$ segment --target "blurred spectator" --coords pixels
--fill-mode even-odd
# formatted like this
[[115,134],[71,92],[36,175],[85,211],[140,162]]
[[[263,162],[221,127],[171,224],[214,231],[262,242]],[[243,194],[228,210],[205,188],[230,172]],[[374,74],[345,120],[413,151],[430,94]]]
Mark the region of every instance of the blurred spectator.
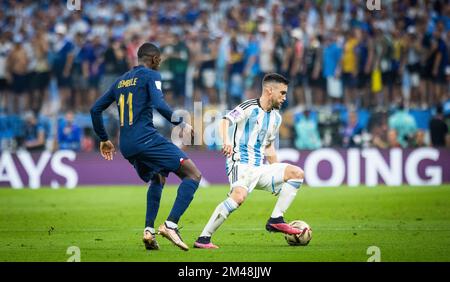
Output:
[[304,110],[304,116],[300,118],[300,119],[295,125],[295,130],[296,134],[295,145],[297,149],[302,150],[306,149],[307,150],[312,150],[320,148],[322,146],[319,134],[317,120],[313,119],[310,114],[310,110]]
[[326,147],[333,147],[342,146],[342,138],[340,130],[342,121],[341,114],[342,108],[337,107],[324,110],[318,112],[318,119],[320,136],[322,137],[322,145]]
[[227,87],[226,83],[228,78],[227,74],[228,70],[229,52],[229,35],[225,36],[223,32],[217,32],[214,36],[217,43],[217,54],[215,62],[216,76],[215,85],[219,98],[218,103],[222,105],[226,104],[229,99],[226,97],[228,93],[226,93]]
[[342,78],[344,93],[344,100],[346,105],[353,106],[360,105],[360,97],[356,97],[357,76],[358,72],[357,47],[359,43],[357,38],[355,30],[351,30],[347,32],[343,49],[342,60]]
[[248,99],[257,97],[260,86],[257,85],[258,77],[260,74],[260,66],[259,62],[260,50],[260,46],[259,41],[255,33],[248,33],[248,43],[246,48],[244,52],[244,69],[243,73],[245,92],[245,98],[243,99]]
[[[140,35],[135,33],[136,34],[133,34],[130,41],[127,46],[127,54],[128,62],[130,63],[129,68],[131,68],[137,65],[138,64],[137,57],[137,51],[139,47],[144,41],[141,37]],[[123,36],[123,34],[120,35]]]
[[81,130],[79,126],[74,123],[74,113],[70,111],[66,113],[64,121],[62,120],[58,128],[58,145],[59,149],[63,149],[70,150],[79,151],[81,147]]
[[418,130],[415,135],[414,137],[414,141],[412,146],[416,148],[421,147],[426,147],[427,145],[425,132],[422,130]]
[[391,38],[378,27],[375,31],[374,56],[374,67],[372,72],[371,83],[371,89],[374,100],[372,100],[371,106],[375,106],[379,108],[385,107],[389,104],[389,100],[390,94],[392,88],[392,84],[394,83],[392,75],[392,64],[391,60],[393,51],[392,42]]
[[45,129],[42,123],[38,121],[36,117],[33,112],[27,112],[24,116],[25,121],[24,136],[23,145],[27,150],[31,152],[44,150],[46,145],[46,134]]
[[[136,51],[142,42],[151,41],[160,46],[166,59],[161,66],[164,93],[172,107],[186,107],[192,111],[192,101],[202,101],[215,107],[232,108],[244,100],[259,96],[261,78],[264,73],[275,71],[289,77],[292,82],[289,87],[288,98],[281,111],[282,115],[301,109],[310,108],[316,118],[322,146],[342,146],[342,137],[346,146],[350,146],[352,126],[345,119],[346,113],[352,110],[349,105],[365,108],[371,121],[368,127],[362,121],[363,132],[370,132],[372,146],[383,148],[388,146],[387,121],[380,119],[380,124],[372,123],[403,101],[410,110],[430,115],[430,105],[449,101],[450,83],[449,47],[450,42],[449,7],[443,0],[417,1],[384,1],[382,11],[368,11],[365,1],[303,0],[281,1],[153,1],[85,0],[81,11],[68,11],[65,1],[0,1],[0,113],[4,115],[5,123],[22,129],[23,113],[32,110],[42,120],[52,120],[49,116],[70,110],[77,112],[77,121],[85,119],[85,112],[95,98],[106,90],[117,77],[136,64]],[[401,146],[416,146],[427,143],[432,129],[418,115],[414,115],[423,132],[413,133],[406,143],[400,140]],[[295,124],[293,120],[280,134],[282,146],[294,146]],[[15,129],[0,133],[8,140],[8,148],[15,148],[13,141],[24,134]],[[113,117],[105,120],[105,126],[114,129],[116,109],[112,106],[108,111]],[[367,134],[363,134],[361,146],[365,147]],[[405,138],[401,132],[391,133],[399,138]],[[91,125],[80,122],[79,126],[83,129]],[[110,137],[117,140],[117,129]],[[155,123],[163,128],[166,123]],[[367,117],[358,116],[360,121]]]
[[294,114],[293,110],[287,110],[282,116],[282,122],[279,129],[280,143],[279,142],[280,147],[286,147],[290,148],[294,146],[295,140],[294,116]]
[[95,148],[96,143],[95,145],[94,133],[92,129],[90,128],[84,128],[83,131],[83,135],[81,141],[81,150],[84,152],[92,152]]
[[175,36],[175,47],[174,45],[175,53],[175,58],[174,79],[175,77],[174,86],[174,92],[176,97],[176,101],[177,105],[184,105],[185,101],[186,91],[186,86],[187,72],[189,63],[190,55],[189,50],[186,44],[182,39],[181,34],[177,33]]
[[448,83],[446,77],[446,69],[449,63],[448,61],[449,47],[445,40],[445,27],[443,21],[439,21],[436,26],[435,32],[433,34],[432,50],[434,58],[432,70],[432,75],[435,87],[434,94],[432,89],[432,92],[430,93],[435,95],[433,102],[433,104],[442,102],[442,100],[446,98],[444,94],[448,89]]
[[104,94],[109,87],[117,78],[119,76],[127,71],[128,71],[128,63],[126,57],[126,48],[119,38],[111,38],[108,46],[103,56],[103,63],[104,75],[102,76],[102,80],[100,84],[100,92]]
[[402,146],[399,142],[399,137],[396,130],[392,129],[390,129],[387,134],[387,143],[389,148],[401,148]]
[[32,39],[32,49],[35,62],[36,61],[33,74],[32,72],[31,85],[32,90],[31,109],[36,113],[34,114],[39,114],[42,108],[44,102],[47,101],[48,95],[48,88],[50,81],[50,63],[48,59],[49,57],[49,41],[46,31],[42,28],[38,28],[35,35]]
[[9,92],[9,83],[11,79],[8,70],[9,66],[9,62],[7,61],[9,53],[12,48],[12,45],[7,38],[7,32],[1,32],[0,35],[0,95],[0,111],[6,111],[10,107],[9,102],[10,95]]
[[384,113],[376,113],[374,114],[373,114],[369,122],[369,128],[372,138],[371,143],[372,141],[372,146],[382,149],[388,148],[389,144],[388,143],[388,132],[387,115]]
[[86,98],[84,94],[88,91],[89,76],[88,61],[89,51],[87,47],[86,36],[82,33],[76,33],[74,42],[73,43],[73,58],[70,75],[71,77],[71,88],[74,99],[70,101],[76,105],[73,110],[77,109],[81,110],[84,106],[84,102]]
[[402,96],[401,92],[402,76],[400,75],[402,70],[400,69],[401,65],[401,60],[404,53],[405,45],[404,39],[397,25],[392,32],[392,49],[390,57],[390,61],[391,67],[389,77],[390,77],[388,87],[388,98],[387,103],[391,102],[391,104],[399,105],[402,101]]
[[354,147],[361,146],[362,140],[361,141],[361,136],[363,128],[362,127],[358,121],[358,116],[357,112],[351,110],[348,114],[348,118],[347,123],[343,130],[342,134],[343,138],[343,146],[347,148],[350,147]]
[[370,85],[370,81],[373,64],[373,41],[367,29],[361,28],[357,28],[355,31],[356,38],[358,42],[357,51],[358,72],[357,79],[357,92],[359,92],[359,99],[361,99],[360,104],[365,108],[369,108],[370,104],[370,95],[371,95],[369,87]]
[[207,29],[203,29],[200,31],[199,46],[199,58],[198,75],[198,79],[200,95],[206,94],[207,101],[212,104],[216,104],[218,101],[218,96],[215,88],[216,72],[215,59],[218,50],[217,41],[211,39]]
[[327,34],[325,38],[324,47],[322,57],[322,76],[326,79],[327,89],[327,95],[331,97],[334,103],[341,102],[342,96],[342,83],[340,79],[340,74],[341,72],[339,63],[341,59],[342,53],[342,48],[338,45],[336,35],[334,34]]
[[259,81],[261,81],[264,74],[270,73],[275,71],[274,60],[273,62],[274,42],[274,34],[272,25],[267,23],[263,23],[258,26],[259,36],[258,34],[259,40],[260,47],[259,45],[260,54],[259,58],[260,72],[261,72]]
[[88,41],[85,47],[87,55],[88,83],[88,92],[86,96],[83,100],[84,102],[82,109],[84,112],[88,112],[89,108],[93,105],[98,96],[99,85],[102,72],[103,55],[105,51],[105,47],[102,43],[100,35],[91,35],[88,39]]
[[162,78],[165,83],[164,88],[165,94],[171,96],[169,100],[174,97],[173,103],[179,105],[184,105],[185,95],[186,79],[187,67],[188,69],[189,51],[185,43],[181,41],[180,35],[171,34],[167,37],[167,41],[166,45],[162,46],[161,51],[164,57],[160,68],[162,73]]
[[[404,97],[406,101],[408,105],[411,98],[412,101],[420,101],[421,105],[426,105],[426,100],[425,91],[420,91],[420,85],[421,59],[423,51],[421,44],[421,36],[423,35],[416,34],[416,29],[412,26],[410,26],[407,31],[405,42],[405,54],[403,60],[404,60],[403,64],[406,69],[404,69],[403,78],[403,87],[406,88],[407,93],[403,93]],[[416,105],[410,105],[413,106],[418,106]]]
[[72,77],[70,76],[72,69],[72,65],[74,57],[74,45],[70,39],[66,36],[67,30],[66,25],[62,23],[58,23],[55,27],[55,36],[52,46],[53,55],[52,70],[53,75],[56,77],[59,90],[60,101],[61,107],[60,111],[65,111],[69,106],[73,104],[71,93],[72,81]]
[[15,126],[17,126],[17,122],[15,122],[14,117],[11,115],[6,115],[0,111],[0,151],[13,151],[15,150],[17,145],[16,138]]
[[29,98],[27,86],[29,58],[27,53],[23,45],[23,37],[19,34],[14,37],[14,45],[8,56],[7,61],[7,65],[8,71],[11,75],[12,83],[11,85],[13,94],[13,113],[21,113],[29,109]]
[[429,124],[431,140],[431,145],[435,147],[450,147],[450,137],[448,127],[444,120],[443,112],[443,108],[441,104],[437,104],[439,105],[436,108],[436,115],[430,120]]
[[231,32],[229,42],[228,71],[228,84],[229,86],[228,91],[229,95],[228,108],[232,108],[242,102],[244,90],[244,83],[242,75],[244,66],[243,58],[243,54],[245,46],[244,40],[241,34],[239,34],[237,29],[232,29]]
[[328,101],[327,96],[324,92],[326,83],[321,73],[321,64],[323,48],[322,43],[322,35],[316,35],[311,38],[309,44],[306,48],[304,56],[305,60],[304,64],[304,74],[307,80],[307,84],[311,93],[312,99],[312,103],[316,106],[322,106]]
[[411,116],[402,104],[397,111],[390,117],[388,122],[389,128],[395,130],[397,136],[398,142],[403,148],[407,147],[414,139],[414,136],[417,130],[416,122],[412,115]]
[[274,48],[273,57],[274,65],[276,72],[282,74],[287,77],[288,75],[287,70],[287,59],[286,50],[290,44],[291,38],[282,25],[278,23],[279,24],[275,24],[274,31]]
[[291,33],[292,41],[290,46],[287,50],[287,56],[289,56],[289,60],[287,68],[288,76],[293,83],[292,84],[294,96],[294,104],[303,104],[312,105],[311,96],[306,97],[304,89],[306,77],[305,76],[304,61],[305,45],[304,47],[303,31],[299,28],[294,28]]

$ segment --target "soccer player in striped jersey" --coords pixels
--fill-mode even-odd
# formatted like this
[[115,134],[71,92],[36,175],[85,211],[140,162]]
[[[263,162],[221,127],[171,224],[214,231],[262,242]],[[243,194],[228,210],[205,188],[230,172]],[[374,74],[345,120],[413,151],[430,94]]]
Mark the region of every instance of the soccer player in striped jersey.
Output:
[[[227,198],[217,206],[199,237],[193,245],[197,248],[219,248],[211,242],[211,237],[230,214],[240,206],[254,189],[264,190],[279,196],[275,207],[266,225],[266,230],[273,232],[280,232],[288,234],[299,234],[300,230],[294,228],[285,222],[283,216],[295,197],[303,182],[304,174],[302,169],[293,165],[278,162],[274,143],[282,120],[278,110],[286,99],[289,81],[281,75],[273,73],[265,76],[262,83],[262,94],[260,98],[245,101],[230,112],[222,119],[219,131],[223,142],[222,151],[227,158],[227,173],[230,184],[230,191]],[[264,164],[265,157],[269,164]],[[233,129],[230,137],[229,129]]]

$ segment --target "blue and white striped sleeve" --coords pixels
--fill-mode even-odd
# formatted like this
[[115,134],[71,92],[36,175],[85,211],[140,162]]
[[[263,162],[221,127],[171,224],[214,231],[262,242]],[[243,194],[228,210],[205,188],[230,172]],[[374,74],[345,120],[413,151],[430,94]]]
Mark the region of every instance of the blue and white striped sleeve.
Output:
[[276,118],[274,126],[275,127],[274,129],[269,136],[268,139],[269,144],[273,142],[277,137],[279,132],[280,124],[281,126],[282,119],[281,115],[277,112],[276,113]]

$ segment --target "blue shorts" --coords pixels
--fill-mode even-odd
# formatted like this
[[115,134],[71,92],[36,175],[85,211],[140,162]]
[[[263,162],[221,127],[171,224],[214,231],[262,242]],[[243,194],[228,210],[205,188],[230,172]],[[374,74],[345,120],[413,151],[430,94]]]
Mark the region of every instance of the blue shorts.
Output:
[[126,159],[133,165],[139,176],[143,181],[148,182],[157,174],[167,177],[170,172],[176,172],[180,168],[182,161],[188,159],[187,155],[175,145],[160,135],[154,137],[156,140],[141,152]]

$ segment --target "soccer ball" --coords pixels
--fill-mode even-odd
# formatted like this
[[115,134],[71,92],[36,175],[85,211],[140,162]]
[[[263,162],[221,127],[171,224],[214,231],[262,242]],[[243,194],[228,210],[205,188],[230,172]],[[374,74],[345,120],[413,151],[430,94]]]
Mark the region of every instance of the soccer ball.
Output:
[[287,234],[285,234],[285,238],[288,244],[294,246],[304,246],[308,245],[308,244],[312,238],[312,230],[309,225],[305,222],[300,220],[296,220],[291,222],[290,221],[289,225],[302,231],[300,234],[293,235]]

